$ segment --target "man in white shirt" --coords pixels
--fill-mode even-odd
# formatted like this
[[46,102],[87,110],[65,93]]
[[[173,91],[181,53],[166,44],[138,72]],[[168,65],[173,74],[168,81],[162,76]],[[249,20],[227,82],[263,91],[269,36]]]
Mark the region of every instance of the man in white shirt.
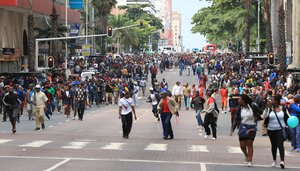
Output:
[[180,83],[181,82],[177,81],[175,86],[173,87],[172,91],[172,95],[174,95],[175,99],[175,100],[178,104],[179,105],[179,109],[181,109],[181,99],[183,92],[183,90],[181,86],[180,87]]
[[34,130],[40,130],[40,126],[43,128],[41,129],[45,129],[44,118],[44,113],[45,113],[44,109],[46,105],[45,105],[48,100],[47,96],[42,92],[40,90],[41,86],[40,85],[36,85],[35,87],[36,91],[34,93],[31,97],[31,102],[32,100],[34,114],[36,119],[35,118],[36,124],[36,129]]
[[138,82],[134,82],[133,93],[132,98],[134,102],[135,107],[138,107],[138,95],[139,87],[137,83]]

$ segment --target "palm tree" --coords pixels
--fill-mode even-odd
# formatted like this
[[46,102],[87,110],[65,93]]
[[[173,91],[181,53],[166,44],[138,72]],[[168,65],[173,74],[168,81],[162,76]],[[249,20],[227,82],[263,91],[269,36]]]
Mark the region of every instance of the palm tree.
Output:
[[30,72],[33,72],[35,69],[35,45],[34,28],[34,20],[32,10],[32,0],[29,0],[30,9],[28,17],[28,68]]
[[270,12],[270,5],[269,0],[264,0],[264,22],[266,26],[267,43],[266,47],[267,51],[267,53],[273,53],[273,49],[272,36],[271,21]]
[[285,24],[285,17],[284,4],[284,0],[282,0],[280,1],[279,12],[279,17],[278,15],[279,22],[278,29],[279,43],[278,54],[280,67],[283,72],[286,68],[286,40],[285,33],[286,35]]
[[252,23],[251,18],[251,14],[252,0],[245,0],[244,3],[244,7],[247,12],[246,25],[247,23],[245,32],[246,40],[246,52],[247,54],[250,50],[250,39],[251,29]]
[[[56,0],[53,0],[52,10],[51,19],[51,35],[52,39],[54,37],[58,37],[58,16],[55,5]],[[58,54],[59,56],[58,49],[58,42],[59,41],[55,40],[51,42],[51,56],[53,56],[56,62],[54,63],[59,64],[57,63],[58,59]]]
[[[108,25],[108,17],[112,8],[117,4],[117,0],[93,0],[92,2],[94,6],[98,13],[99,21],[98,23],[99,25],[100,34],[106,34],[106,30]],[[106,47],[105,45],[106,41],[106,37],[101,37],[101,55],[105,55],[106,53]]]

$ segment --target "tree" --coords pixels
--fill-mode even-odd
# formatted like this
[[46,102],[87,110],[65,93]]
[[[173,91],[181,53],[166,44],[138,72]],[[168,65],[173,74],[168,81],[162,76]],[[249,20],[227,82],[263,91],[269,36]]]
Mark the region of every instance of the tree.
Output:
[[[56,0],[53,0],[52,10],[51,19],[51,35],[52,39],[54,37],[58,37],[58,18],[59,14],[58,16],[55,5]],[[51,42],[51,50],[50,55],[53,56],[56,62],[54,63],[58,64],[58,54],[59,56],[58,49],[58,41],[56,40],[52,41]]]
[[280,0],[279,13],[279,18],[278,16],[279,21],[278,30],[279,41],[278,54],[280,67],[282,71],[285,71],[286,69],[286,41],[285,32],[286,34],[285,27],[285,17],[284,4],[284,0]]
[[[115,0],[93,0],[92,2],[96,10],[97,10],[99,22],[98,23],[100,34],[106,34],[106,30],[108,25],[108,17],[112,8],[117,4],[117,1]],[[105,55],[106,53],[106,44],[105,46],[106,41],[106,37],[101,37],[101,55]]]
[[266,31],[267,41],[266,50],[267,48],[267,53],[273,53],[273,50],[272,35],[271,23],[270,10],[269,0],[264,0],[264,22],[266,26]]
[[245,31],[246,47],[246,52],[249,52],[250,50],[250,41],[251,27],[252,25],[251,14],[252,0],[245,0],[244,6],[246,11],[247,11],[246,16],[246,27]]
[[30,72],[36,71],[35,70],[35,45],[34,28],[34,20],[32,12],[32,0],[29,0],[29,8],[28,23],[28,68]]

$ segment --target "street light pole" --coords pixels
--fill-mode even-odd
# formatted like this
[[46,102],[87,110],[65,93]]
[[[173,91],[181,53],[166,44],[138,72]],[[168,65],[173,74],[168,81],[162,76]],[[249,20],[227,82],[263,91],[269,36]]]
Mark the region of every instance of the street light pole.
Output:
[[258,26],[257,30],[258,28],[257,33],[258,31],[257,40],[257,51],[260,52],[260,12],[261,4],[260,0],[258,0]]
[[[66,0],[65,3],[65,15],[66,13],[65,18],[65,27],[68,28],[68,0]],[[67,57],[68,51],[68,46],[67,41],[66,39],[65,46],[65,69],[67,69],[67,65],[68,59],[67,60],[68,55]],[[66,38],[68,33],[69,32],[66,32]]]
[[[86,0],[86,19],[85,32],[85,36],[89,35],[88,34],[88,4],[89,0]],[[85,43],[88,44],[88,38],[86,37]]]

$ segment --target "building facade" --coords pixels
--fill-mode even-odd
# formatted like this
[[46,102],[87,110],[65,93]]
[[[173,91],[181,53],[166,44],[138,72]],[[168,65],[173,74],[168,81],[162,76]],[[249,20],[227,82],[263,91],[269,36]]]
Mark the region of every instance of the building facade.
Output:
[[182,26],[181,21],[181,14],[175,11],[173,11],[172,14],[172,44],[174,48],[176,51],[177,52],[182,52],[182,36],[181,29],[182,31],[181,26]]
[[[27,68],[26,62],[27,60],[26,46],[27,42],[28,22],[28,17],[30,10],[30,5],[29,0],[1,0],[0,3],[0,72],[13,72],[20,71],[21,67]],[[52,0],[32,0],[32,10],[34,18],[34,27],[45,28],[45,23],[50,20],[50,16],[52,12],[52,7],[53,3]],[[76,10],[68,9],[68,23],[80,23],[80,12]],[[60,3],[55,3],[56,9],[59,16],[59,23],[64,24],[65,22],[65,5]],[[7,49],[9,49],[13,52],[7,53]]]

